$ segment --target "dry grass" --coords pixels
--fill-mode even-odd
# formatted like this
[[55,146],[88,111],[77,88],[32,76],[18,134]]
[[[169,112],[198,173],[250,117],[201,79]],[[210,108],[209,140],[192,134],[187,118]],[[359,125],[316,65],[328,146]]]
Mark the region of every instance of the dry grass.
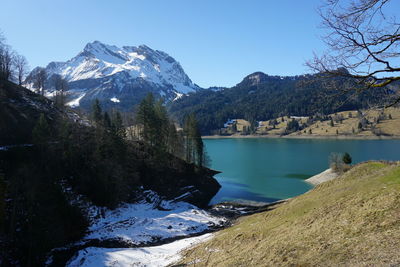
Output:
[[376,162],[370,162],[356,166],[337,179],[321,184],[311,191],[282,204],[275,210],[241,218],[233,227],[218,232],[214,238],[186,252],[184,258],[181,263],[190,265],[203,266],[279,266],[283,265],[316,266],[363,266],[400,265],[400,164],[388,164]]
[[[357,110],[350,111],[338,112],[337,115],[342,115],[344,119],[341,124],[335,122],[333,128],[330,124],[330,121],[316,122],[302,130],[289,135],[316,136],[334,136],[338,135],[355,136],[376,136],[369,126],[360,130],[358,128],[359,119],[357,117]],[[384,110],[384,114],[392,116],[392,119],[387,119],[382,121],[376,125],[376,132],[379,132],[384,135],[400,136],[400,108],[389,108]],[[289,118],[285,116],[282,123],[281,118],[277,118],[278,124],[274,128],[268,124],[271,121],[262,121],[263,127],[259,128],[257,132],[259,134],[279,135],[283,133],[286,128]],[[383,110],[379,110],[374,109],[370,110],[364,111],[368,120],[372,122]],[[305,123],[307,119],[301,119],[300,122]],[[352,118],[348,117],[351,112]],[[331,116],[335,116],[335,114],[331,114]]]
[[250,122],[247,121],[243,119],[237,119],[236,121],[236,125],[237,131],[242,132],[245,130],[243,129],[249,129],[250,125],[251,125]]

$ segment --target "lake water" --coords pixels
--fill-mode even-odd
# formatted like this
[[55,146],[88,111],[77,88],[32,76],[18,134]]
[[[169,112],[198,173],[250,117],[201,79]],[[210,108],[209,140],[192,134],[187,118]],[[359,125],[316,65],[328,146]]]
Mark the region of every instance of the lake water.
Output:
[[347,152],[353,157],[353,163],[369,160],[400,160],[400,140],[345,140],[301,139],[237,138],[230,139],[204,139],[206,149],[212,161],[211,168],[223,172],[215,176],[222,187],[216,196],[212,199],[210,204],[231,200],[244,200],[268,202],[300,195],[313,187],[304,181],[304,180],[327,169],[329,165],[329,155],[333,152],[342,153]]

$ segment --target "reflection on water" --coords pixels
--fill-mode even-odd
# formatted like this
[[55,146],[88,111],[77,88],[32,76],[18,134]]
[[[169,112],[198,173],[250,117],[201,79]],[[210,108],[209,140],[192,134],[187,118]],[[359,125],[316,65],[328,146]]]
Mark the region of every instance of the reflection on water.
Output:
[[227,182],[222,180],[224,179],[218,179],[222,187],[214,198],[211,200],[210,205],[211,205],[227,201],[236,201],[240,200],[241,201],[248,200],[260,202],[264,202],[268,203],[280,200],[281,199],[270,198],[266,197],[261,194],[256,193],[249,191],[248,187],[247,185],[235,182]]
[[302,179],[304,180],[309,178],[313,176],[314,175],[308,174],[286,174],[285,177],[289,178]]

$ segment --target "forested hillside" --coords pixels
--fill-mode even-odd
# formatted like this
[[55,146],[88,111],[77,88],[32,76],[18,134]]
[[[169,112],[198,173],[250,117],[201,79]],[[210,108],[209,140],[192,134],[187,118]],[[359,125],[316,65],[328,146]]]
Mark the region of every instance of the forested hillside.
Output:
[[[134,202],[144,190],[153,190],[166,199],[171,199],[184,195],[183,200],[199,206],[205,206],[220,187],[217,181],[212,177],[216,172],[202,167],[202,163],[194,146],[188,148],[183,141],[168,143],[163,133],[154,133],[157,127],[149,128],[145,124],[138,140],[127,140],[121,117],[118,112],[111,113],[103,112],[97,101],[94,105],[91,120],[84,120],[70,110],[58,107],[53,102],[22,87],[7,81],[0,81],[1,110],[0,117],[1,126],[0,151],[0,265],[42,266],[48,252],[53,248],[63,246],[82,237],[88,225],[87,216],[81,204],[113,208],[124,202]],[[190,157],[188,162],[170,152],[171,145],[183,152],[189,149],[194,158]],[[158,139],[157,145],[149,142],[143,135],[147,131],[165,139]],[[146,111],[155,111],[155,104],[151,103]],[[161,115],[166,113],[160,112],[154,119],[158,122]],[[144,113],[144,120],[148,122],[150,117]],[[164,115],[166,122],[170,123],[168,117]]]
[[169,109],[172,115],[180,121],[189,113],[196,113],[202,134],[212,134],[214,130],[221,128],[226,121],[231,118],[242,118],[253,123],[287,115],[302,116],[309,116],[317,113],[328,114],[346,110],[356,110],[384,104],[385,100],[394,92],[395,88],[372,89],[360,92],[355,90],[347,91],[355,88],[354,81],[348,78],[335,77],[335,88],[319,75],[308,75],[288,77],[270,76],[260,72],[256,72],[246,77],[242,82],[231,88],[222,89],[217,91],[209,90],[203,90],[184,96],[170,105]]

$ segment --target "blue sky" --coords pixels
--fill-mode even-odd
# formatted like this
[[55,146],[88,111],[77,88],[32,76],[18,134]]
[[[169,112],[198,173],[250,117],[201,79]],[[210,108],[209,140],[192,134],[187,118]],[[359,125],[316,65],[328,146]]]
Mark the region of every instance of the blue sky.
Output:
[[232,86],[241,81],[244,76],[256,71],[261,71],[273,75],[295,75],[309,72],[303,63],[312,57],[313,51],[318,52],[324,50],[324,45],[320,38],[322,31],[319,27],[320,21],[316,11],[322,1],[316,0],[297,1],[289,0],[270,1],[266,0],[143,0],[116,0],[110,1],[98,0],[2,0],[2,13],[0,17],[0,27],[8,42],[15,50],[27,57],[31,67],[44,66],[51,61],[66,61],[81,51],[86,43],[96,40],[117,46],[145,44],[154,49],[165,51],[181,63],[186,72],[193,81],[203,87],[216,86]]

